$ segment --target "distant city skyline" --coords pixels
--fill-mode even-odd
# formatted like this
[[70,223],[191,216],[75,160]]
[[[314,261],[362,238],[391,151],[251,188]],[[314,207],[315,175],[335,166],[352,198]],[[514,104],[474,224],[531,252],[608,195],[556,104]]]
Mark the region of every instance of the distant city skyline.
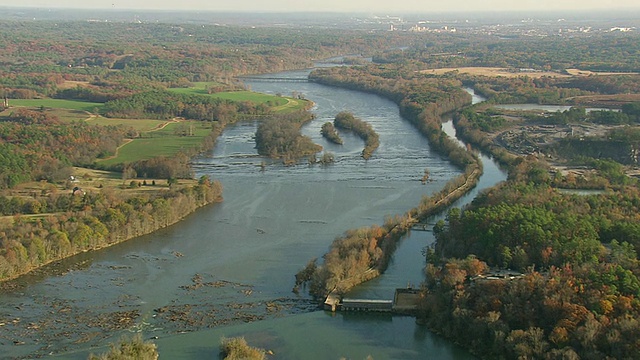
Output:
[[247,0],[224,1],[220,0],[183,0],[177,1],[157,0],[25,0],[18,2],[14,0],[0,0],[0,6],[50,8],[107,9],[121,10],[130,9],[183,10],[261,12],[327,12],[404,13],[455,12],[524,11],[603,10],[640,10],[640,2],[633,0],[527,0],[520,1],[506,0],[460,0],[438,1],[410,0],[352,0],[348,1],[340,0],[283,0],[279,1]]

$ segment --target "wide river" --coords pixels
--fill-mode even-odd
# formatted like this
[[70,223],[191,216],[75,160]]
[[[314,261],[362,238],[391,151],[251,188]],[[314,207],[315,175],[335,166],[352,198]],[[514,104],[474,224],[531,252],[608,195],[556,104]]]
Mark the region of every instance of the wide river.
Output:
[[[422,196],[432,194],[460,172],[445,159],[431,151],[425,138],[400,116],[397,105],[378,96],[305,82],[249,81],[252,90],[267,93],[301,93],[316,104],[312,110],[317,118],[303,127],[303,133],[335,155],[335,163],[327,166],[302,164],[287,167],[257,155],[253,138],[257,123],[244,122],[225,129],[212,153],[194,160],[197,175],[208,174],[224,184],[224,201],[204,208],[170,228],[110,248],[77,256],[58,265],[59,272],[28,276],[16,282],[17,288],[0,293],[0,358],[32,357],[43,353],[66,359],[86,359],[89,352],[99,353],[124,333],[141,332],[145,339],[153,338],[163,359],[194,359],[217,358],[220,337],[244,336],[251,345],[273,350],[273,359],[365,359],[369,354],[375,359],[473,359],[472,355],[415,323],[412,317],[371,314],[334,314],[318,310],[305,293],[293,294],[294,274],[312,258],[324,255],[330,243],[348,229],[383,223],[385,216],[401,214],[418,204]],[[431,231],[414,231],[401,242],[385,275],[354,289],[349,297],[391,299],[396,287],[419,286],[423,279],[424,259],[420,251],[434,241]],[[326,142],[320,135],[320,126],[345,109],[371,124],[380,136],[380,147],[367,162],[360,157],[364,142],[349,134],[341,134],[346,143],[340,147]],[[491,159],[483,157],[485,171],[479,186],[455,205],[459,207],[472,200],[478,192],[507,178]],[[276,74],[267,77],[299,78],[308,76],[309,70]],[[419,179],[428,168],[431,180],[424,186]],[[456,136],[450,121],[444,125],[448,134]]]

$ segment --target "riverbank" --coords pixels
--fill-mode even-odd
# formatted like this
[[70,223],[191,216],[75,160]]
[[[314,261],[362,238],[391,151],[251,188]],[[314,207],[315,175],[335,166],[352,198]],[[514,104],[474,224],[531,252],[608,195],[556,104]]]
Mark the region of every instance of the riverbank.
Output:
[[[36,217],[16,216],[3,229],[7,238],[14,239],[9,249],[21,255],[17,257],[4,256],[5,263],[0,266],[0,282],[7,282],[49,265],[85,252],[100,250],[168,227],[180,221],[202,207],[222,200],[222,184],[201,177],[200,181],[187,180],[187,184],[170,186],[156,185],[137,191],[142,182],[132,181],[133,186],[122,189],[112,186],[102,187],[105,182],[100,182],[100,188],[91,189],[87,181],[78,181],[78,186],[70,193],[57,194],[51,201],[67,201],[70,207],[82,207],[79,211],[43,214]],[[24,232],[30,235],[29,243],[24,245],[22,240]],[[83,182],[88,186],[81,187]]]

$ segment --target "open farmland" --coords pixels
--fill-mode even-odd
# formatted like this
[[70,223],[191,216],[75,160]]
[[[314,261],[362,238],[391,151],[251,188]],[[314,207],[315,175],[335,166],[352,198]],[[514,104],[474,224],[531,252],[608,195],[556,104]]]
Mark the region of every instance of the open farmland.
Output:
[[159,129],[165,126],[169,121],[164,120],[146,119],[128,119],[108,118],[99,116],[88,118],[87,122],[91,124],[105,126],[116,126],[121,125],[134,128],[135,130],[143,132],[151,131],[155,129]]

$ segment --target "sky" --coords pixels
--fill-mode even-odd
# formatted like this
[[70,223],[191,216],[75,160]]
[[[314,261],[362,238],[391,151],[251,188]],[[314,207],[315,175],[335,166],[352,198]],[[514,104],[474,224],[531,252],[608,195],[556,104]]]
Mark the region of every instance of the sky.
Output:
[[79,8],[114,9],[118,10],[129,9],[190,10],[261,12],[310,12],[314,11],[335,12],[354,12],[419,13],[461,11],[546,11],[569,10],[622,10],[627,9],[640,10],[640,1],[636,0],[172,0],[53,0],[0,0],[0,6],[52,8]]

